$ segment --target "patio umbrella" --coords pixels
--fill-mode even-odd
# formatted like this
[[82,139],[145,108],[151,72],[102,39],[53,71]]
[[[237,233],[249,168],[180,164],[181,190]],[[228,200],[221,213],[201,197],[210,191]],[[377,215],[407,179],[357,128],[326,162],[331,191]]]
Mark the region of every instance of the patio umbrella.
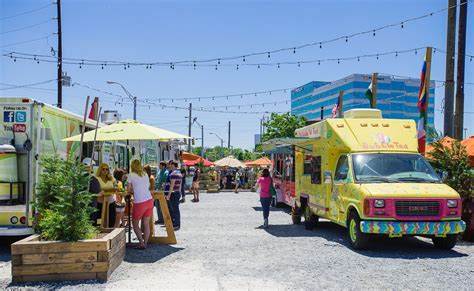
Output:
[[236,168],[240,167],[245,168],[246,166],[246,165],[234,157],[232,156],[228,156],[215,162],[213,163],[217,166],[222,167],[231,167]]
[[196,160],[201,158],[201,156],[194,154],[184,151],[181,154],[181,159],[184,160]]
[[[448,136],[445,136],[440,140],[443,146],[446,147],[451,148],[451,147],[454,142],[456,140]],[[426,147],[425,152],[428,153],[433,151],[434,149],[433,145],[432,144],[428,144]]]
[[189,160],[185,160],[183,163],[184,165],[189,166],[193,166],[197,164],[202,162],[204,166],[208,167],[213,165],[215,164],[205,159],[199,158],[200,159]]
[[[128,140],[160,140],[183,139],[190,139],[191,137],[159,128],[144,124],[134,120],[123,120],[116,123],[97,129],[97,134],[96,141]],[[94,141],[95,130],[84,133],[83,141],[86,142]],[[63,141],[80,141],[81,135],[77,135],[61,140]]]
[[253,166],[268,167],[272,165],[272,161],[269,159],[265,157],[263,157],[253,161],[251,161],[247,163],[244,163],[249,166]]

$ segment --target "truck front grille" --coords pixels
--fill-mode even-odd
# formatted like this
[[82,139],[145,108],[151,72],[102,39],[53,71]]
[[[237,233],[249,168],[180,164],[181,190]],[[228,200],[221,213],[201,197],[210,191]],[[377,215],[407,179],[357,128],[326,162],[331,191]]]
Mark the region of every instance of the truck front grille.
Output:
[[396,214],[399,216],[439,216],[439,201],[396,201],[395,204],[396,210]]

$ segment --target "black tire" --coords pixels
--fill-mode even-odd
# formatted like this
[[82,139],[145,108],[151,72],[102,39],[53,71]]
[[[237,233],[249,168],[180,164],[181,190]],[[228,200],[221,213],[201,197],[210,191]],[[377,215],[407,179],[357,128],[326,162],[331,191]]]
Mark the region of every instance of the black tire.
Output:
[[311,230],[318,225],[319,217],[311,213],[310,210],[309,206],[306,206],[305,209],[304,213],[305,219],[304,225],[306,230]]
[[432,240],[433,243],[436,248],[445,250],[449,250],[453,248],[456,244],[458,239],[458,235],[456,234],[449,234],[451,235],[447,235],[445,238],[441,237],[433,237]]
[[292,210],[291,215],[293,224],[301,224],[301,214],[298,213],[298,209],[296,207],[292,208]]
[[360,223],[361,221],[359,215],[354,211],[352,211],[349,216],[347,223],[347,228],[348,232],[349,240],[351,244],[351,247],[357,250],[362,250],[367,248],[369,243],[369,235],[365,233],[362,233],[360,229]]

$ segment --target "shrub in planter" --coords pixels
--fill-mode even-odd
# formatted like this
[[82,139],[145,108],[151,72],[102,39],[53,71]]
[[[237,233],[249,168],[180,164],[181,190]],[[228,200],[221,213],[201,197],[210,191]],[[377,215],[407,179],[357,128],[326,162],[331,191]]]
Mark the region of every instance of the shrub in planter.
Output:
[[42,160],[43,171],[41,175],[39,187],[37,193],[37,202],[35,205],[37,212],[41,214],[37,219],[36,230],[44,240],[77,241],[77,240],[94,238],[98,232],[90,219],[91,214],[96,210],[90,206],[93,198],[92,194],[88,192],[89,181],[89,177],[86,166],[74,160],[62,160],[56,156],[47,157]]
[[62,160],[56,156],[44,158],[41,163],[43,167],[36,199],[34,206],[38,214],[35,220],[35,228],[36,234],[15,243],[11,245],[12,263],[12,282],[55,280],[72,280],[95,279],[107,280],[111,274],[121,263],[125,255],[125,232],[124,228],[99,230],[94,226],[90,218],[95,209],[90,206],[93,198],[92,194],[88,192],[90,177],[85,166],[75,160]]

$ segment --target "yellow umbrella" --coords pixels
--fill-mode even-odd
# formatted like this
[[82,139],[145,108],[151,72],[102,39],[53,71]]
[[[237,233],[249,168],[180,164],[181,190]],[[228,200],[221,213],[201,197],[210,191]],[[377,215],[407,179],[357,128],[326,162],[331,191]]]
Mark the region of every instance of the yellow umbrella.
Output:
[[234,157],[232,156],[228,156],[213,163],[217,166],[222,167],[231,167],[236,168],[240,167],[245,168],[246,166],[246,165]]
[[[96,141],[125,140],[160,140],[183,139],[190,139],[191,137],[144,124],[134,120],[123,120],[116,123],[97,129],[97,134]],[[86,142],[94,141],[95,130],[84,133],[83,141]],[[76,135],[62,140],[63,141],[81,141],[81,134]]]

